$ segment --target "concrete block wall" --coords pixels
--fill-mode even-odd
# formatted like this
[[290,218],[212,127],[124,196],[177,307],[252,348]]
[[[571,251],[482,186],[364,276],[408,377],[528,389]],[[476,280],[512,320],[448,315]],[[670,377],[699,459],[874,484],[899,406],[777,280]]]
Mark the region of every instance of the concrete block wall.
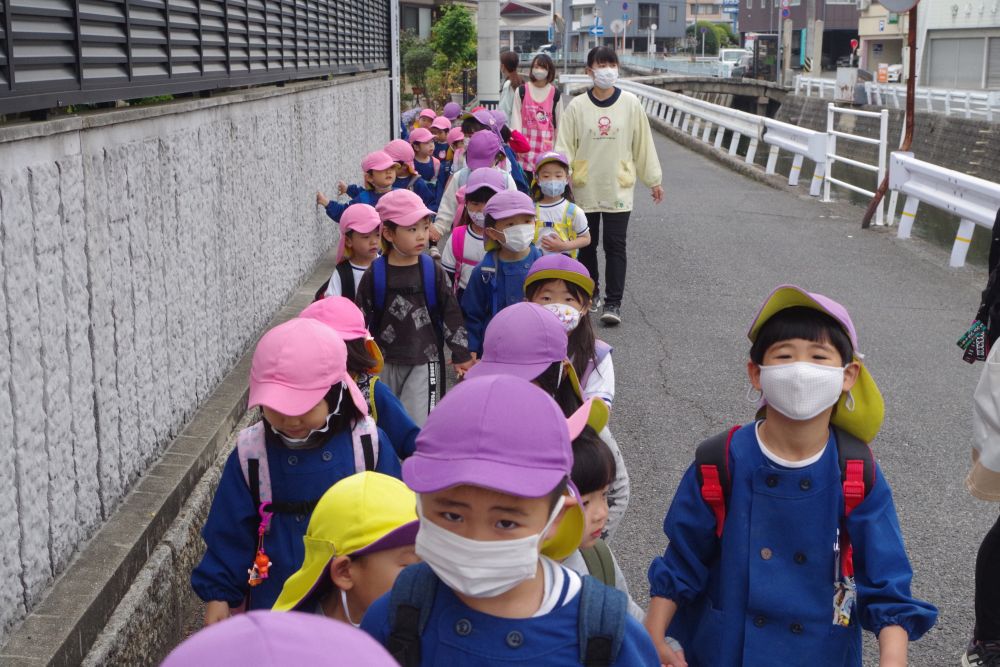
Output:
[[314,204],[316,189],[332,190],[337,179],[357,180],[361,157],[390,139],[389,80],[384,73],[234,93],[226,96],[0,128],[0,457],[0,501],[7,510],[0,515],[0,644],[116,506],[335,240],[334,224]]

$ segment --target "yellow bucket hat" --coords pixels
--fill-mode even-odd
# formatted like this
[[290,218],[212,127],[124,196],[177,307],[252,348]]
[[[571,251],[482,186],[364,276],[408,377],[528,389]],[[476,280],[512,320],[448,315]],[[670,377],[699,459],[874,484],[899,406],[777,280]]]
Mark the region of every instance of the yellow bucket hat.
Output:
[[304,538],[305,550],[304,561],[300,569],[287,579],[272,610],[279,611],[306,609],[332,586],[328,572],[330,561],[342,555],[359,556],[401,546],[414,544],[418,526],[415,495],[402,481],[381,473],[366,471],[345,478],[333,485],[320,499],[312,515]]
[[747,338],[754,343],[763,325],[778,312],[793,307],[806,307],[829,315],[843,327],[849,338],[854,352],[853,360],[860,364],[860,374],[850,393],[854,400],[853,410],[847,408],[848,394],[843,394],[834,409],[831,424],[867,443],[871,442],[877,436],[884,419],[884,400],[873,378],[863,363],[864,356],[859,352],[856,329],[845,307],[822,294],[811,293],[793,285],[782,285],[775,289],[767,299],[749,329]]

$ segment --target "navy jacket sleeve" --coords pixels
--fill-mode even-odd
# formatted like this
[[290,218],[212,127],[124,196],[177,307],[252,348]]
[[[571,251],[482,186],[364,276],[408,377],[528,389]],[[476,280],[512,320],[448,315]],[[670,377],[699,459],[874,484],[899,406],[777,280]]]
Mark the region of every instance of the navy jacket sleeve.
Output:
[[361,622],[361,629],[366,632],[380,644],[386,647],[389,635],[389,612],[390,592],[386,593],[369,606]]
[[362,191],[362,187],[356,184],[350,184],[347,188],[346,192],[348,196],[352,199],[357,199]]
[[463,295],[461,305],[465,318],[465,325],[468,336],[468,350],[482,357],[482,347],[484,332],[490,316],[492,297],[492,285],[484,282],[481,267],[477,266],[473,270]]
[[718,549],[718,540],[715,534],[715,517],[701,496],[694,464],[686,471],[672,501],[664,522],[664,532],[670,541],[664,555],[653,560],[648,572],[651,596],[668,598],[680,605],[689,603],[705,590],[708,581],[711,563]]
[[918,639],[936,624],[937,609],[928,603],[911,596],[912,570],[907,556],[890,489],[880,469],[876,466],[876,479],[872,489],[861,504],[848,517],[847,526],[854,549],[855,579],[857,587],[859,617],[862,627],[876,634],[885,627],[897,624],[906,630],[911,641]]
[[396,453],[399,459],[404,460],[415,452],[415,440],[420,430],[406,411],[403,405],[387,385],[380,381],[374,383],[374,401],[377,412],[379,428],[383,429],[393,444]]
[[433,211],[436,211],[437,207],[435,194],[426,182],[421,178],[416,181],[413,186],[413,191],[419,196],[420,196],[426,206]]
[[391,439],[382,429],[378,429],[379,447],[379,454],[375,469],[376,471],[396,478],[401,480],[401,466]]
[[620,667],[633,666],[657,667],[661,665],[657,652],[648,634],[640,623],[629,615],[626,619],[624,636],[618,656],[613,664]]
[[339,222],[341,216],[346,209],[353,201],[346,204],[341,203],[335,200],[330,200],[325,208],[327,215],[336,222]]
[[252,563],[256,548],[257,513],[241,469],[235,448],[227,460],[202,533],[206,546],[206,551],[201,562],[192,572],[191,581],[195,593],[204,601],[226,601],[232,606],[238,606],[247,594],[247,569]]

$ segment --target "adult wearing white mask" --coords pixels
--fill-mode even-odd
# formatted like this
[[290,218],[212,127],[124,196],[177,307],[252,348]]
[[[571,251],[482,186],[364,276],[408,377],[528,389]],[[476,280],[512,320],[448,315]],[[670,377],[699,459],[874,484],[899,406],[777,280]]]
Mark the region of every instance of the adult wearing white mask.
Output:
[[[573,191],[576,203],[587,213],[592,243],[579,251],[579,259],[587,268],[595,282],[595,293],[590,311],[595,312],[603,306],[601,321],[610,327],[622,322],[620,311],[626,276],[626,237],[636,181],[640,180],[650,189],[654,202],[659,203],[663,200],[662,173],[646,114],[636,96],[615,87],[618,77],[618,57],[612,48],[601,46],[588,52],[586,71],[595,84],[587,93],[572,100],[560,118],[555,150],[567,156],[571,163]],[[606,288],[601,299],[597,249],[603,231],[606,271]]]
[[553,84],[556,74],[555,66],[549,55],[539,54],[532,60],[530,68],[530,84],[523,84],[514,91],[513,111],[510,117],[509,126],[511,130],[517,131],[524,135],[530,146],[530,151],[519,156],[523,168],[530,183],[537,159],[553,149],[562,107],[559,89]]

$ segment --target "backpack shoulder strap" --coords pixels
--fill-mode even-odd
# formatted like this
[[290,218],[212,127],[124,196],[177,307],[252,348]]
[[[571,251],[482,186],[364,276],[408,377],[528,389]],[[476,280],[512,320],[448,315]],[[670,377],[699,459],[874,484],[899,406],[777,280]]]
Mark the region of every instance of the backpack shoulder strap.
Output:
[[702,497],[716,517],[716,536],[721,538],[726,517],[728,499],[731,492],[731,478],[729,468],[729,449],[733,435],[741,427],[735,426],[728,431],[709,438],[698,445],[695,456],[696,472]]
[[413,191],[417,183],[421,178],[420,174],[416,174],[411,177],[407,185],[407,190]]
[[873,454],[869,446],[858,438],[840,429],[835,429],[841,475],[844,492],[845,511],[843,515],[848,516],[861,503],[871,490],[875,481],[875,464]]
[[353,269],[349,261],[347,259],[336,265],[336,270],[339,275],[341,284],[341,295],[353,301],[355,300],[355,289]]
[[608,586],[614,587],[616,583],[616,577],[613,558],[609,547],[603,539],[598,539],[593,546],[580,550],[589,574]]
[[264,429],[264,422],[260,421],[253,425],[240,431],[237,440],[237,453],[244,478],[247,483],[254,501],[255,507],[259,507],[262,503],[270,503],[272,499],[272,490],[267,459],[266,444]]
[[421,660],[421,652],[420,639],[425,629],[434,602],[438,581],[437,577],[426,563],[418,563],[405,568],[398,576],[390,592],[389,613],[390,633],[387,644],[387,649],[394,659],[403,667],[419,667]]
[[382,311],[385,306],[385,301],[387,285],[386,268],[386,261],[384,257],[380,256],[373,261],[372,266],[372,272],[374,299],[374,306],[377,311]]
[[353,428],[351,434],[354,456],[355,472],[374,471],[379,458],[379,442],[377,424],[371,416],[364,416],[358,419]]
[[424,293],[429,313],[433,321],[439,322],[438,312],[436,274],[436,266],[433,258],[425,254],[420,254],[419,259]]
[[580,661],[586,667],[610,667],[616,660],[624,638],[628,603],[627,595],[623,592],[606,586],[593,577],[583,575],[578,622]]
[[526,84],[522,84],[518,87],[517,92],[519,96],[520,94],[520,98],[522,102],[522,104],[525,99],[526,95]]

